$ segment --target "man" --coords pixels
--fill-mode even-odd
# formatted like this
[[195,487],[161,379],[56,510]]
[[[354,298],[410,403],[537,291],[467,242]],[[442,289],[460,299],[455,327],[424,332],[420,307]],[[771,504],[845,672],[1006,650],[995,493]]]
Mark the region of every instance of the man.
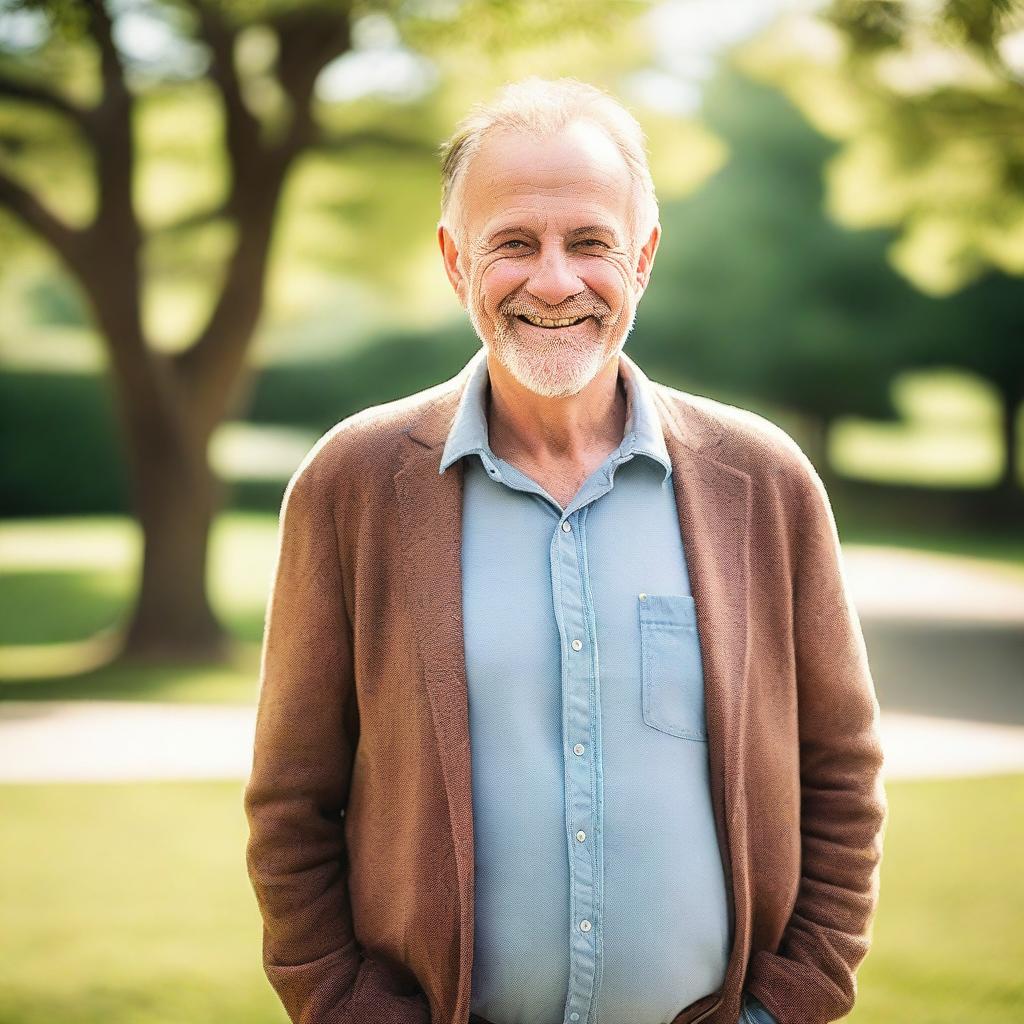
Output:
[[834,519],[819,477],[794,441],[763,417],[651,381],[622,350],[651,273],[661,231],[640,126],[611,96],[578,81],[526,79],[470,113],[446,147],[439,240],[446,273],[484,346],[454,379],[345,419],[322,437],[290,480],[282,508],[279,555],[266,625],[253,769],[244,797],[250,828],[247,863],[264,922],[263,967],[293,1021],[356,1024],[659,1024],[827,1024],[852,1009],[856,971],[869,947],[886,815],[877,707],[859,623],[845,587]]

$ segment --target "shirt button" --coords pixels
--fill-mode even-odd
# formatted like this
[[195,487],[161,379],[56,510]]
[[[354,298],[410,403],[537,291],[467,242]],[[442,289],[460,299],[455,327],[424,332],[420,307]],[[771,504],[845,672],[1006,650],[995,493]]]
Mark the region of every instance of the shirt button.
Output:
[[572,648],[578,652],[582,647],[582,642],[578,639],[574,639],[571,643]]
[[585,841],[586,834],[583,830],[579,830],[576,834],[576,839],[581,842]]
[[645,601],[647,597],[647,593],[641,592],[638,596],[641,601]]
[[574,1012],[570,1014],[570,1020],[575,1021],[579,1020],[579,1014],[576,1012]]
[[571,531],[571,524],[567,521],[563,521],[561,525],[562,531],[567,533]]
[[584,932],[589,932],[592,926],[589,920],[584,919],[584,920],[580,922],[580,929]]
[[582,755],[584,751],[584,746],[580,743],[576,743],[573,748],[574,753],[578,755]]

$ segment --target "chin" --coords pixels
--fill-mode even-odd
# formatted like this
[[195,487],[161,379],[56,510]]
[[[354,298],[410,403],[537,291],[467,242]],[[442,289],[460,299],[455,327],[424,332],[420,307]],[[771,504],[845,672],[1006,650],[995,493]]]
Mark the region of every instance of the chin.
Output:
[[580,351],[563,347],[545,351],[512,339],[487,346],[499,363],[526,389],[538,395],[551,398],[566,397],[580,393],[594,378],[607,360],[601,347]]

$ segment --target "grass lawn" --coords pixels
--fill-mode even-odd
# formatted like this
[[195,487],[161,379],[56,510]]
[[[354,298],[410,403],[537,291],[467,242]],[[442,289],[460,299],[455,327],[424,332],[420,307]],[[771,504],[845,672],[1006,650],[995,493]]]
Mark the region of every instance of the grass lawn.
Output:
[[142,537],[135,523],[120,516],[7,521],[0,528],[0,699],[43,699],[74,698],[253,703],[257,698],[259,652],[265,606],[276,555],[277,523],[276,515],[232,512],[220,516],[211,538],[209,583],[212,601],[226,626],[242,644],[237,663],[226,666],[167,665],[145,670],[106,666],[103,635],[116,627],[131,607]]
[[[6,839],[0,850],[5,895],[0,905],[0,1019],[7,1024],[256,1024],[287,1021],[260,967],[260,921],[244,865],[245,823],[240,782],[0,786],[0,804]],[[1024,848],[1024,817],[1010,811],[1024,802],[1024,775],[961,780],[889,783],[890,814],[872,950],[860,970],[858,1006],[848,1020],[861,1024],[961,1024],[964,1020],[1016,1024],[1024,1011],[1024,985],[1019,968],[1024,959],[1024,898],[1015,851]]]

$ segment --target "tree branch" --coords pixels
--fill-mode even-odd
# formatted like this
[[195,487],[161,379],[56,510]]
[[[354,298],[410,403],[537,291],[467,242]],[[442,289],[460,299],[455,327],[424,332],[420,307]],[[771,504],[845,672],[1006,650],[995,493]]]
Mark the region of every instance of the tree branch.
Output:
[[281,13],[267,21],[278,35],[277,77],[291,104],[291,121],[285,134],[275,145],[261,142],[259,121],[245,105],[233,57],[235,31],[206,0],[186,0],[198,16],[200,33],[214,54],[210,74],[222,94],[227,126],[227,149],[234,176],[227,204],[238,228],[235,247],[226,269],[224,284],[208,320],[192,345],[178,354],[175,360],[193,404],[192,417],[203,426],[215,426],[227,407],[261,311],[267,262],[278,202],[291,164],[316,135],[311,109],[313,84],[324,64],[351,45],[347,9],[336,12],[307,7]]
[[84,108],[42,85],[24,82],[0,75],[0,99],[7,99],[42,106],[69,118],[89,136],[93,133],[89,109]]
[[257,158],[259,153],[260,123],[246,105],[234,61],[235,29],[205,0],[186,0],[187,4],[196,13],[199,36],[211,51],[211,61],[208,76],[219,92],[224,106],[226,142],[235,182],[232,190],[234,194],[243,167],[249,158]]
[[77,274],[80,268],[85,234],[82,230],[70,226],[41,202],[35,195],[14,179],[0,170],[0,205],[11,211],[28,228],[57,252]]
[[103,85],[103,103],[118,102],[128,93],[122,62],[113,41],[112,20],[104,5],[104,0],[85,0],[89,15],[87,21],[89,30],[99,50],[101,59],[101,74]]
[[287,132],[279,145],[291,155],[296,155],[311,143],[317,132],[312,110],[314,85],[321,70],[332,60],[351,49],[350,11],[346,7],[338,11],[314,8],[284,9],[269,20],[278,37],[279,49],[276,71],[277,77],[291,104],[292,119]]

